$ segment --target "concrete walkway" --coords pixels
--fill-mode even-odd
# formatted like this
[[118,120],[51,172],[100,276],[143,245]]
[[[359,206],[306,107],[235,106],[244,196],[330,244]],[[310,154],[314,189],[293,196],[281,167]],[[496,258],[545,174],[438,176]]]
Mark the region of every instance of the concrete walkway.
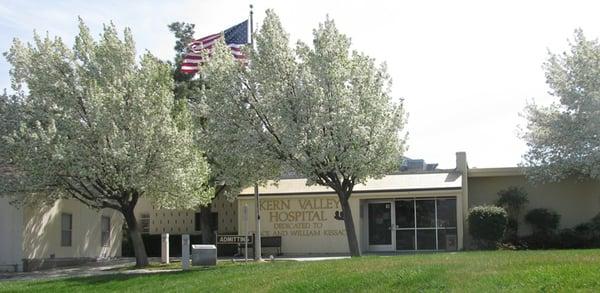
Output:
[[318,261],[331,260],[348,259],[351,257],[349,256],[322,256],[320,257],[278,257],[273,260],[278,261],[282,261],[280,260],[289,261],[298,261],[302,262],[307,261]]
[[145,269],[123,270],[118,270],[135,265],[135,262],[125,258],[125,260],[120,260],[107,262],[93,263],[82,265],[75,267],[57,268],[39,271],[29,272],[7,273],[0,273],[0,282],[5,281],[30,280],[37,280],[62,278],[81,277],[117,274],[147,274],[180,271],[180,269]]
[[[181,271],[181,269],[137,269],[127,270],[122,268],[134,266],[136,261],[132,258],[120,259],[86,264],[74,267],[58,268],[32,272],[0,273],[0,282],[5,281],[34,280],[55,279],[62,278],[81,277],[117,274],[148,274],[170,272]],[[274,258],[274,261],[315,261],[332,260],[350,258],[349,256],[321,256],[317,257],[280,257]],[[229,262],[233,261],[238,262],[245,260],[242,258],[219,258],[218,262]],[[160,262],[160,258],[149,258],[150,263],[156,263]],[[171,262],[176,261],[180,261],[180,258],[171,258]],[[264,259],[269,262],[269,257]]]

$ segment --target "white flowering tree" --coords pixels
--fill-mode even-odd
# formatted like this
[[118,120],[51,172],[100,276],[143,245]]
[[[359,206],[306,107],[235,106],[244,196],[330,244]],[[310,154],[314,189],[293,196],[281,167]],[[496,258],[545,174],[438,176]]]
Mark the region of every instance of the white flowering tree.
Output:
[[570,50],[561,54],[551,54],[544,66],[547,83],[551,90],[551,94],[558,98],[558,102],[548,106],[528,105],[525,112],[528,124],[523,136],[529,148],[524,157],[525,165],[530,167],[527,172],[530,178],[536,181],[556,181],[571,176],[600,180],[600,44],[597,40],[587,40],[581,30],[577,30],[570,44]]
[[[350,49],[350,39],[339,32],[331,20],[327,20],[314,31],[313,47],[299,41],[295,49],[290,48],[288,36],[284,31],[278,18],[272,11],[267,11],[265,20],[256,38],[256,49],[247,49],[250,63],[246,66],[234,60],[224,43],[218,43],[209,63],[202,69],[208,86],[205,91],[208,117],[207,124],[210,129],[218,129],[232,143],[222,145],[220,152],[223,159],[231,150],[247,155],[246,160],[264,162],[276,160],[307,178],[309,183],[327,186],[336,192],[341,204],[350,252],[352,256],[361,256],[349,202],[354,186],[372,177],[379,177],[395,169],[404,147],[405,138],[400,134],[403,128],[405,115],[401,104],[393,102],[389,90],[391,82],[384,65],[377,66],[372,58]],[[269,169],[278,164],[268,164],[255,171],[273,174]]]
[[[224,195],[228,200],[233,201],[241,189],[256,183],[263,182],[267,179],[274,179],[279,173],[279,162],[268,157],[261,155],[260,150],[244,148],[249,144],[238,142],[239,136],[227,134],[228,129],[216,127],[212,124],[207,123],[209,107],[207,107],[205,97],[201,93],[206,80],[190,74],[185,74],[180,71],[181,62],[187,50],[187,45],[193,40],[195,24],[176,22],[169,25],[170,30],[176,38],[174,49],[176,53],[175,59],[172,67],[175,84],[174,94],[175,100],[187,101],[195,125],[196,143],[204,151],[211,170],[209,182],[216,187],[213,199]],[[212,229],[211,204],[200,207],[200,221],[203,243],[214,243]]]
[[146,198],[161,208],[190,208],[208,203],[213,192],[206,180],[210,171],[201,151],[194,144],[191,117],[184,104],[175,106],[173,96],[173,82],[169,66],[146,52],[137,63],[133,38],[129,29],[125,30],[123,39],[120,39],[114,25],[106,25],[98,41],[93,39],[88,28],[80,20],[79,32],[72,51],[58,38],[34,36],[33,44],[24,44],[16,39],[6,56],[12,67],[10,71],[14,89],[21,97],[24,109],[18,130],[4,135],[2,144],[3,154],[7,154],[14,169],[12,180],[3,180],[2,188],[7,192],[18,192],[26,194],[26,200],[49,203],[59,198],[74,198],[95,209],[114,209],[124,216],[135,253],[137,266],[148,265],[148,260],[133,210],[140,198]]

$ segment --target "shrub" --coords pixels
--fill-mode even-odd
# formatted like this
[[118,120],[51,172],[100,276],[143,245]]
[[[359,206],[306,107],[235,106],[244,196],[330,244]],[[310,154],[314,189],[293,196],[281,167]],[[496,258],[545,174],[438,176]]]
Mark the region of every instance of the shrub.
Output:
[[521,211],[524,205],[528,203],[527,192],[521,187],[512,186],[506,189],[498,191],[499,198],[496,203],[496,205],[504,208],[507,212],[508,220],[507,227],[505,233],[505,240],[511,242],[515,242],[518,238],[518,222]]
[[560,220],[560,215],[554,211],[542,208],[537,208],[529,211],[525,216],[525,221],[533,226],[534,234],[549,234],[553,232],[558,228]]
[[516,187],[512,186],[504,190],[499,191],[498,194],[499,198],[496,203],[499,206],[505,208],[508,214],[513,214],[518,215],[522,207],[529,202],[527,196],[527,192],[521,187]]
[[[600,213],[587,222],[582,223],[572,228],[562,229],[556,233],[550,228],[542,229],[536,228],[537,230],[531,235],[520,238],[525,248],[530,249],[549,249],[547,248],[564,249],[591,248],[600,248]],[[559,224],[552,224],[556,227]]]
[[557,248],[571,249],[578,248],[584,248],[587,244],[588,232],[578,231],[576,227],[575,229],[563,229],[558,233]]
[[471,209],[468,216],[469,230],[470,234],[477,240],[480,241],[481,247],[479,248],[493,248],[502,237],[506,228],[507,222],[507,212],[502,208],[494,206],[485,206],[478,206]]
[[592,229],[596,231],[596,232],[600,232],[600,213],[599,213],[591,219],[589,223],[591,225]]

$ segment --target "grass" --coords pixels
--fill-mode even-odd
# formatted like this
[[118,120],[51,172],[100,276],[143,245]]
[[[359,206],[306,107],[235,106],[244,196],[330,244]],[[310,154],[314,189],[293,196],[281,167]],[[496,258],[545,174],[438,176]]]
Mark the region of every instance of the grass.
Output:
[[[143,267],[144,270],[156,271],[163,270],[181,270],[182,266],[180,261],[172,261],[168,264],[158,263],[151,263],[147,266]],[[139,268],[132,264],[133,265],[121,266],[106,270],[109,271],[121,272],[138,270]]]
[[148,275],[129,275],[121,274],[102,276],[53,280],[0,282],[0,291],[23,292],[27,291],[78,292],[126,291],[147,292],[186,291],[201,292],[316,292],[335,292],[430,291],[479,292],[502,291],[563,291],[600,291],[600,250],[556,250],[552,251],[503,251],[444,253],[389,256],[370,256],[352,259],[312,262],[236,263],[221,263],[215,268],[199,268],[189,271],[171,272]]

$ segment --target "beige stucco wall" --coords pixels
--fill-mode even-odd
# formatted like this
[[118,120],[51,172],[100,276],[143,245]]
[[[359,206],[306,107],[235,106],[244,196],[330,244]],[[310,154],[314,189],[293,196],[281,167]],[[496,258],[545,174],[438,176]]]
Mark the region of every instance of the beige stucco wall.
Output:
[[574,179],[565,180],[561,182],[548,184],[534,185],[527,181],[524,175],[517,175],[513,176],[469,177],[468,181],[469,187],[469,208],[479,205],[486,204],[493,204],[498,198],[497,192],[510,186],[524,187],[528,194],[529,203],[523,210],[520,221],[519,231],[522,235],[530,233],[531,229],[528,225],[523,222],[523,216],[529,210],[535,208],[545,208],[552,209],[561,215],[560,228],[568,228],[587,221],[600,212],[600,183],[589,181],[578,181]]
[[[196,210],[178,210],[156,209],[153,207],[152,203],[144,199],[140,199],[135,210],[136,217],[139,224],[142,214],[146,214],[150,215],[150,221],[149,234],[160,234],[164,233],[177,234],[200,234],[201,231],[195,231],[195,216]],[[214,199],[210,211],[218,213],[218,229],[219,233],[231,233],[237,231],[237,204],[228,200],[223,196]]]
[[218,213],[218,232],[222,234],[230,233],[234,233],[238,232],[238,209],[237,200],[233,201],[229,201],[226,197],[221,196],[213,200],[212,207],[212,211]]
[[[121,245],[123,220],[121,215],[116,211],[108,209],[100,210],[94,210],[73,199],[57,200],[53,205],[40,207],[30,206],[24,208],[23,223],[23,258],[32,259],[50,258],[52,255],[57,258],[101,258],[116,257],[121,255]],[[61,247],[61,213],[72,213],[72,247]],[[111,220],[110,242],[108,246],[101,246],[101,216],[108,216]]]
[[[334,211],[342,211],[336,195],[305,194],[307,195],[261,196],[261,236],[282,236],[282,252],[287,255],[334,254],[345,254],[349,251],[345,232],[344,221],[334,219]],[[248,234],[255,234],[255,202],[253,197],[244,196],[238,198],[238,207],[239,215],[238,220],[239,234],[245,234],[245,227],[243,211],[247,204],[248,216]],[[357,233],[360,236],[360,223],[359,200],[351,198],[350,202]]]
[[[282,252],[286,255],[336,254],[345,254],[349,253],[345,231],[344,221],[334,219],[334,212],[341,209],[336,194],[293,194],[289,195],[265,195],[261,197],[261,236],[282,236]],[[359,193],[353,194],[350,200],[351,209],[360,248],[364,252],[368,251],[367,227],[367,221],[363,206],[370,200],[390,200],[398,198],[419,198],[452,197],[460,198],[461,190],[385,192]],[[248,229],[250,235],[255,232],[255,223],[254,219],[255,207],[254,197],[246,196],[239,196],[238,200],[239,222],[240,234],[244,233],[245,226],[243,213],[244,205],[248,205]],[[462,240],[463,228],[459,220],[457,230],[459,240],[458,247],[462,249]],[[305,218],[299,220],[291,219],[280,213],[291,213],[300,217],[304,211],[308,214],[303,214]],[[462,209],[459,199],[457,202],[457,219],[461,219]]]
[[17,271],[22,269],[22,232],[23,210],[22,208],[17,208],[9,203],[8,199],[4,197],[0,197],[0,271],[12,271],[15,269],[11,265],[18,265]]

